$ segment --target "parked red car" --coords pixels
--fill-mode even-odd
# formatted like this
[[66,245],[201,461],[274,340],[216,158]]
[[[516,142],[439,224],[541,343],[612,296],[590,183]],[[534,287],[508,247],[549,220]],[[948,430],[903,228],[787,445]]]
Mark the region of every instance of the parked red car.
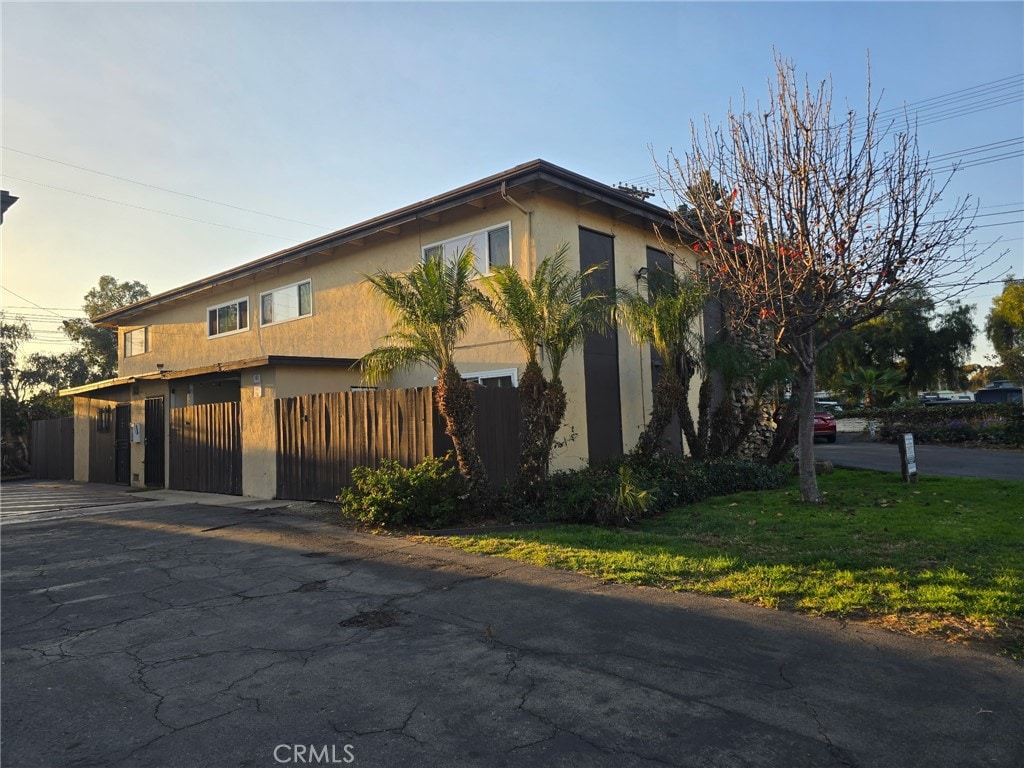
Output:
[[[833,415],[827,411],[819,410],[814,415],[814,435],[815,439],[824,438],[827,443],[835,443],[837,438],[837,430],[836,421]],[[781,421],[782,410],[780,407],[772,417],[777,427]]]
[[814,430],[814,438],[823,437],[829,443],[835,443],[837,438],[837,428],[836,421],[833,415],[826,411],[820,411],[815,413]]

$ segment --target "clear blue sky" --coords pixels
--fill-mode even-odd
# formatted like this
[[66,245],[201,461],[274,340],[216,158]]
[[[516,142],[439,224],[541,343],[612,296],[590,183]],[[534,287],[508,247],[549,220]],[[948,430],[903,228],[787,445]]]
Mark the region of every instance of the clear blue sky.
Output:
[[[982,148],[962,159],[986,161],[960,172],[950,193],[980,200],[979,243],[1004,238],[1005,255],[987,277],[1008,269],[1024,276],[1024,106],[1024,3],[455,3],[11,4],[2,5],[2,187],[20,197],[2,226],[2,303],[7,314],[29,316],[40,340],[30,350],[63,351],[58,316],[72,316],[101,273],[144,282],[157,293],[539,157],[606,183],[648,178],[668,150],[687,151],[690,120],[722,120],[732,100],[760,97],[773,70],[773,46],[813,79],[832,76],[837,97],[863,109],[866,57],[870,50],[873,85],[884,110],[951,94],[946,111],[927,110],[918,134],[923,148],[935,155]],[[1000,285],[984,285],[972,292],[980,323]],[[116,176],[254,211],[250,213],[109,177]],[[979,334],[975,360],[991,350]]]

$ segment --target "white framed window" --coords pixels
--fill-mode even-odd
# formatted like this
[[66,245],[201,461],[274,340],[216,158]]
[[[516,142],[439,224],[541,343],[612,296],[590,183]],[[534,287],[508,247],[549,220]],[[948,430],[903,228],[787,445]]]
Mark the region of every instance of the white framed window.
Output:
[[510,222],[505,222],[499,225],[469,233],[425,246],[422,250],[423,260],[442,258],[451,262],[467,247],[472,245],[475,253],[477,271],[486,276],[493,268],[511,265],[511,229]]
[[517,388],[518,384],[518,368],[512,368],[510,369],[502,369],[490,371],[463,373],[462,378],[467,381],[471,381],[485,387],[504,388]]
[[144,327],[125,332],[124,337],[124,351],[123,356],[126,358],[143,354],[149,351],[148,336],[148,327]]
[[260,326],[266,326],[312,315],[312,300],[311,279],[306,280],[278,288],[260,294]]
[[207,308],[208,330],[208,338],[241,332],[249,329],[248,297],[243,297],[211,307]]

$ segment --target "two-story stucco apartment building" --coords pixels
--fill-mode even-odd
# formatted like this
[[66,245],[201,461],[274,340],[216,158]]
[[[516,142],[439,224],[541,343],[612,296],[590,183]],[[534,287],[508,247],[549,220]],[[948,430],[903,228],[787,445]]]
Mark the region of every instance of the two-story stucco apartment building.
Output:
[[[168,477],[168,411],[185,406],[223,402],[239,402],[242,427],[242,493],[272,498],[276,491],[274,400],[309,393],[346,391],[361,386],[360,372],[352,365],[389,331],[389,315],[364,283],[364,276],[380,269],[403,272],[429,256],[451,253],[472,241],[482,275],[499,265],[511,265],[531,276],[539,260],[567,242],[572,266],[606,265],[599,279],[607,287],[637,288],[640,269],[672,264],[663,236],[673,233],[669,212],[632,195],[538,159],[381,216],[162,293],[94,319],[95,324],[117,328],[120,346],[118,378],[65,391],[75,398],[75,480],[165,486]],[[570,401],[563,436],[572,438],[554,460],[557,469],[629,451],[639,435],[651,404],[653,375],[649,350],[636,347],[623,330],[608,336],[592,336],[562,372]],[[459,348],[459,369],[487,386],[516,386],[525,358],[506,333],[481,316]],[[395,388],[433,385],[433,373],[425,368],[397,374],[388,384]],[[691,252],[676,248],[675,258],[692,258]]]

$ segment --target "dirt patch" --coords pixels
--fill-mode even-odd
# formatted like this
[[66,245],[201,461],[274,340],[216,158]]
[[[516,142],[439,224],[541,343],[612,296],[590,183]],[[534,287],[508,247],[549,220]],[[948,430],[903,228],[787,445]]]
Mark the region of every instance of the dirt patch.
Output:
[[1006,619],[998,622],[926,612],[912,612],[881,616],[863,617],[847,617],[854,620],[900,633],[942,640],[946,643],[964,645],[981,650],[1009,656],[1019,661],[1024,661],[1024,619]]
[[286,512],[310,519],[337,525],[343,525],[348,526],[348,522],[342,513],[338,504],[329,502],[312,502],[301,501],[288,504],[284,509]]

